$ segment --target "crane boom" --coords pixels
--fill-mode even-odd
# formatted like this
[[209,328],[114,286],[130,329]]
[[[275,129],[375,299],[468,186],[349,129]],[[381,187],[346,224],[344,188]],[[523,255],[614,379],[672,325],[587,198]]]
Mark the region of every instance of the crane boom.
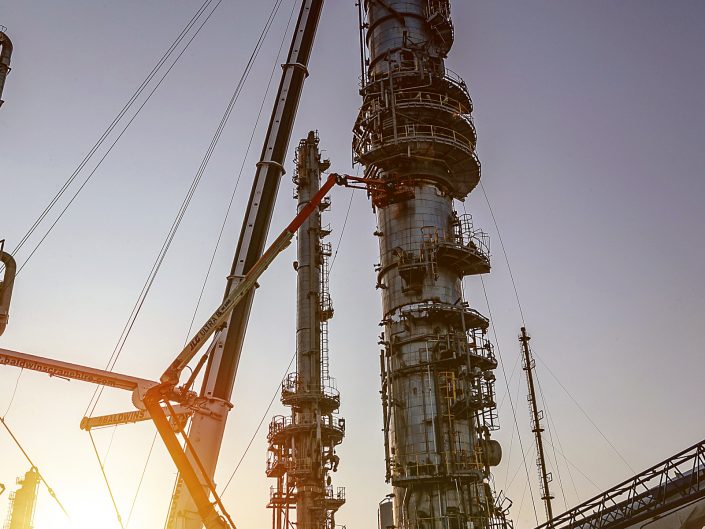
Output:
[[[289,143],[304,83],[308,73],[308,66],[324,0],[301,0],[299,13],[279,85],[251,190],[224,298],[235,288],[238,282],[259,259],[265,246]],[[235,379],[255,291],[251,289],[228,319],[227,324],[218,334],[213,352],[209,359],[201,392],[204,397],[213,399],[211,407],[223,414],[222,420],[196,413],[192,419],[189,435],[208,475],[213,478],[221,445]],[[174,492],[167,522],[167,529],[201,529],[200,519],[195,513],[195,505],[184,488],[185,484],[179,478]]]
[[170,408],[168,400],[179,400],[179,389],[175,387],[182,371],[216,329],[225,322],[232,311],[255,287],[257,280],[273,261],[291,242],[297,230],[318,206],[326,195],[336,183],[345,184],[346,178],[332,173],[305,207],[300,210],[293,220],[279,235],[211,317],[196,334],[161,377],[162,383],[149,389],[144,397],[144,404],[156,426],[159,433],[179,471],[180,476],[194,503],[200,518],[207,528],[219,529],[228,527],[227,522],[218,514],[209,498],[209,493],[213,493],[217,503],[220,503],[210,476],[204,470],[203,464],[196,453],[187,454],[170,424],[161,403]]
[[[137,399],[133,398],[133,402],[140,401],[148,389],[159,384],[158,382],[131,376],[52,359],[0,348],[0,365],[4,365],[46,373],[50,376],[81,381],[104,386],[135,392]],[[138,407],[142,408],[141,403]]]

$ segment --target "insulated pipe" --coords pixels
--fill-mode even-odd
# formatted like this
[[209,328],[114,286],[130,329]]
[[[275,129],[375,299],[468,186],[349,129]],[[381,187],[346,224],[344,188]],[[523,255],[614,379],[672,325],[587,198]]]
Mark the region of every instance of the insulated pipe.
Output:
[[0,31],[0,107],[3,104],[2,95],[6,77],[10,70],[10,61],[13,48],[12,43],[8,36],[4,32]]
[[9,310],[16,273],[16,263],[13,257],[8,252],[0,251],[0,260],[5,266],[4,276],[0,282],[0,336],[4,333],[6,327],[9,319]]

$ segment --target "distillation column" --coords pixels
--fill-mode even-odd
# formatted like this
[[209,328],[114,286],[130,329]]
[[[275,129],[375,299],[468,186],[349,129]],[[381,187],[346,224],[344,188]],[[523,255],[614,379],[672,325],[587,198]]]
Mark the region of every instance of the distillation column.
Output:
[[397,529],[477,529],[509,527],[505,509],[496,502],[490,482],[490,467],[500,464],[501,448],[489,435],[497,426],[493,371],[497,365],[487,334],[488,320],[464,301],[461,283],[462,277],[490,272],[488,236],[473,227],[470,215],[457,215],[453,199],[463,200],[480,180],[480,164],[475,154],[476,135],[471,116],[472,105],[465,82],[445,68],[444,60],[453,43],[449,0],[365,0],[360,7],[362,27],[368,50],[362,50],[366,69],[361,90],[363,102],[354,130],[353,150],[356,161],[364,165],[377,222],[380,253],[377,288],[381,290],[383,312],[380,360],[387,477],[393,486],[394,522]]
[[[296,360],[296,372],[288,375],[282,387],[281,401],[291,409],[291,416],[275,416],[269,425],[267,475],[277,479],[277,485],[271,489],[269,506],[273,513],[273,529],[288,529],[290,510],[296,508],[296,529],[333,529],[335,525],[335,513],[345,500],[344,488],[339,487],[333,492],[329,472],[337,470],[339,458],[334,449],[343,440],[345,421],[336,416],[340,403],[340,396],[328,372],[328,344],[327,321],[334,315],[328,289],[328,260],[331,245],[321,241],[330,232],[321,226],[321,211],[329,207],[330,202],[326,199],[297,232],[297,260],[294,265],[297,273]],[[329,163],[320,157],[317,135],[313,131],[298,145],[295,180],[298,212],[305,207],[320,188],[321,172],[328,168]]]
[[37,495],[40,478],[38,470],[33,466],[25,475],[24,479],[18,478],[17,483],[20,487],[10,495],[11,507],[10,514],[5,526],[6,529],[33,529],[33,518],[36,505]]

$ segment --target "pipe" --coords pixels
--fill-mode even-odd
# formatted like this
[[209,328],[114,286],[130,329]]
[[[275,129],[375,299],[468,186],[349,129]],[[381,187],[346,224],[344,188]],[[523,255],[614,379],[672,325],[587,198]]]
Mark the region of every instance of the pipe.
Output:
[[[6,327],[9,319],[9,310],[16,272],[16,263],[13,257],[8,252],[0,251],[0,260],[5,266],[5,270],[3,278],[0,282],[0,336],[4,333]],[[0,36],[4,34],[0,33]]]
[[4,32],[0,31],[0,107],[3,104],[2,95],[6,77],[10,70],[10,61],[13,48],[11,40]]

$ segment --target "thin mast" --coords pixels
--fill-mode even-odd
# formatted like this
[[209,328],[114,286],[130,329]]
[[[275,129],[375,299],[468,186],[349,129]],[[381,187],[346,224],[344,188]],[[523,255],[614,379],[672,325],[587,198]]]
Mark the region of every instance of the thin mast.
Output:
[[523,368],[526,373],[529,394],[528,399],[530,407],[532,426],[532,430],[535,435],[538,454],[537,462],[541,484],[542,499],[545,504],[547,522],[550,522],[553,518],[552,506],[551,501],[554,497],[550,494],[549,484],[552,480],[551,474],[547,471],[545,455],[542,436],[543,429],[540,422],[543,417],[543,411],[538,410],[536,394],[533,373],[535,366],[535,361],[532,355],[529,345],[530,336],[526,333],[526,328],[522,326],[519,340],[522,344],[523,356]]

